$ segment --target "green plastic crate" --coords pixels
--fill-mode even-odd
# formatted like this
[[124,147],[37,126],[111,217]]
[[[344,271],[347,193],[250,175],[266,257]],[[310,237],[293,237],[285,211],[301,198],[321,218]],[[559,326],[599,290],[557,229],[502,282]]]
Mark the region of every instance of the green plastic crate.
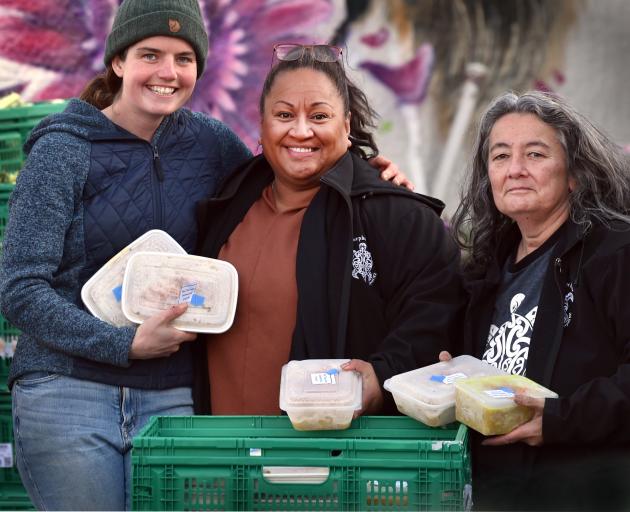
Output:
[[[8,393],[9,389],[8,388],[8,376],[12,359],[13,358],[0,357],[0,395],[3,393]],[[0,442],[4,439],[0,437]]]
[[16,177],[22,166],[25,157],[22,148],[33,128],[46,116],[62,111],[67,106],[67,100],[54,100],[52,101],[39,102],[28,105],[0,109],[0,182],[14,183]]
[[0,183],[0,244],[4,237],[4,233],[8,219],[9,214],[8,203],[9,198],[14,188],[13,184],[4,183]]
[[20,171],[23,161],[22,140],[19,132],[0,132],[0,181],[4,182],[8,181]]
[[[134,440],[132,454],[133,476],[133,510],[395,510],[418,511],[466,510],[470,508],[470,464],[467,428],[459,423],[443,428],[430,428],[408,417],[362,417],[354,421],[348,430],[307,432],[296,431],[286,416],[187,416],[187,417],[154,417]],[[311,468],[294,482],[287,482],[281,472],[294,471],[296,467]],[[279,472],[271,482],[268,475]]]
[[32,504],[28,495],[21,483],[14,483],[12,484],[6,483],[4,484],[0,484],[0,511],[31,510],[35,510],[35,508]]
[[20,331],[14,327],[0,314],[0,393],[4,392],[8,392],[7,381],[8,375],[13,354],[19,338]]
[[[14,348],[19,336],[20,331],[14,327],[0,314],[0,393],[8,392],[7,383],[8,372]],[[0,183],[0,251],[1,253],[2,242],[8,218],[8,200],[14,188],[13,184]]]
[[25,142],[32,129],[45,117],[51,114],[62,111],[67,106],[67,100],[55,100],[51,101],[39,102],[23,106],[0,109],[0,133],[7,132],[16,132],[20,134],[22,144]]
[[0,393],[0,489],[7,483],[21,483],[21,479],[15,465],[15,456],[11,404],[11,396],[7,393]]

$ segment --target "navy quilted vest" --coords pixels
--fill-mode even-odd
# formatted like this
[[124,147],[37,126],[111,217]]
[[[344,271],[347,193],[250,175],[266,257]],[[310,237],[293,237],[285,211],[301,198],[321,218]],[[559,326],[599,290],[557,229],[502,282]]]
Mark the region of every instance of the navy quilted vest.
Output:
[[[217,139],[216,131],[193,117],[190,112],[182,110],[167,118],[160,127],[151,144],[123,130],[91,133],[91,168],[85,185],[83,199],[86,260],[80,281],[85,282],[109,259],[127,245],[149,230],[158,229],[166,231],[188,252],[194,252],[197,234],[195,206],[200,199],[213,195],[220,180],[231,170],[232,162],[221,162],[220,153],[221,141]],[[82,359],[75,360],[73,376],[112,384],[155,389],[191,384],[192,369],[188,344],[184,344],[179,352],[168,358],[149,360],[135,360],[129,368],[118,368]],[[248,155],[234,155],[235,160],[241,160]]]

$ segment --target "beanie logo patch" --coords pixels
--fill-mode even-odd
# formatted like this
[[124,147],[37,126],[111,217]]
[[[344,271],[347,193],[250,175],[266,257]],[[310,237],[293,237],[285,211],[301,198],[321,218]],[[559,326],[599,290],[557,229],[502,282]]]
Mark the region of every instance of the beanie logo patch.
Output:
[[181,29],[181,25],[179,21],[174,19],[170,19],[168,20],[169,28],[170,32],[175,33],[179,32]]

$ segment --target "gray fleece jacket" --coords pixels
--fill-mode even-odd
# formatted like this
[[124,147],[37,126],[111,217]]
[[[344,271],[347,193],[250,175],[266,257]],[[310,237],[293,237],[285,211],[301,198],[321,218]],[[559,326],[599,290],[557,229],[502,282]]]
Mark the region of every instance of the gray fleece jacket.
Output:
[[2,245],[2,260],[0,270],[0,310],[9,322],[24,332],[19,340],[9,376],[9,385],[26,372],[41,371],[63,374],[106,383],[156,389],[190,384],[190,353],[185,349],[174,357],[142,361],[129,361],[128,354],[136,328],[111,326],[88,313],[81,302],[80,291],[83,284],[110,257],[150,229],[164,229],[190,252],[197,242],[194,212],[197,199],[212,195],[219,180],[251,155],[238,137],[219,121],[183,109],[166,118],[149,144],[115,125],[93,106],[79,100],[71,100],[65,112],[45,118],[34,130],[25,147],[28,157],[9,202],[9,219]]

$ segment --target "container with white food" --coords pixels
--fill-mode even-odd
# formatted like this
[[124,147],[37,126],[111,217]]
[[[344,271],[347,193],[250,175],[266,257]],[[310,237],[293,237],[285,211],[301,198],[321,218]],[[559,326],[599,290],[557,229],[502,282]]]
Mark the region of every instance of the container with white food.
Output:
[[456,420],[455,401],[455,389],[454,384],[457,380],[476,376],[505,374],[501,370],[472,356],[466,355],[460,355],[448,361],[440,362],[394,376],[384,382],[384,388],[391,392],[399,411],[429,426],[435,427],[445,425]]
[[188,308],[183,314],[172,321],[174,327],[190,332],[219,333],[226,331],[232,325],[236,310],[238,291],[238,277],[236,269],[230,263],[220,260],[198,256],[170,254],[151,252],[139,252],[130,257],[125,273],[122,292],[122,309],[125,316],[134,323],[141,323],[158,313],[184,302],[189,304]]
[[129,326],[134,324],[123,313],[121,306],[123,280],[127,263],[132,255],[140,251],[147,251],[180,254],[186,254],[185,250],[169,235],[165,232],[160,230],[150,230],[120,251],[103,265],[82,287],[81,296],[83,302],[90,313],[102,320],[116,326]]
[[362,380],[359,373],[352,371],[343,371],[340,366],[349,359],[309,359],[311,360],[291,361],[282,367],[280,395],[280,408],[287,413],[295,430],[341,430],[349,427],[355,410],[361,410],[362,398]]

